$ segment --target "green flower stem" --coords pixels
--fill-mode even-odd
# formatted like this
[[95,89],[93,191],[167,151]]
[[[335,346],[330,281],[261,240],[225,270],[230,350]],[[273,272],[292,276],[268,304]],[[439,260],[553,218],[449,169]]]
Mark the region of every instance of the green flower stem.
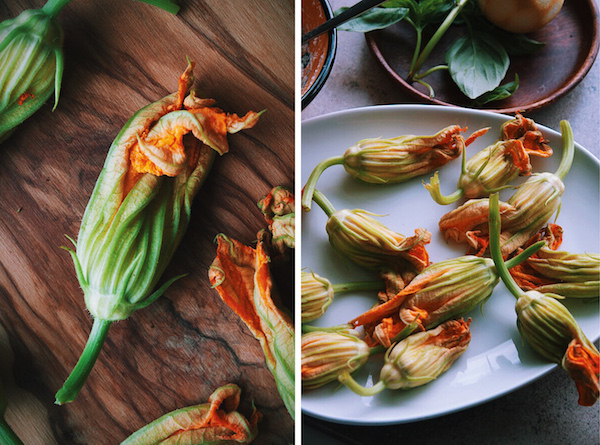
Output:
[[453,203],[457,201],[463,197],[464,195],[464,190],[462,189],[458,189],[449,195],[442,195],[441,192],[434,197],[435,201],[439,204],[444,205],[448,205]]
[[90,335],[80,358],[61,389],[56,393],[56,404],[61,405],[68,403],[74,400],[82,388],[96,361],[102,348],[112,321],[108,320],[104,320],[95,318]]
[[302,206],[305,211],[310,211],[313,197],[317,181],[324,170],[333,165],[343,164],[344,160],[344,156],[338,156],[325,159],[316,166],[309,177],[303,189],[301,202]]
[[489,197],[489,214],[490,250],[491,256],[495,264],[497,271],[505,285],[516,298],[517,298],[524,293],[512,277],[502,257],[500,245],[500,227],[501,225],[499,209],[499,198],[497,192]]
[[177,14],[180,8],[177,4],[169,0],[138,0],[138,1],[155,6],[156,6],[172,14]]
[[23,445],[23,443],[14,432],[7,423],[4,417],[0,417],[0,444],[5,445]]
[[364,387],[360,385],[352,378],[350,374],[346,372],[338,376],[338,380],[344,385],[350,389],[357,394],[364,397],[373,396],[381,392],[385,389],[385,385],[383,381],[380,381],[373,386],[369,388]]
[[514,257],[510,259],[505,262],[507,269],[511,269],[515,267],[525,261],[547,244],[545,241],[538,241],[538,242],[530,246]]
[[339,293],[359,291],[374,290],[381,290],[384,286],[382,281],[359,281],[357,282],[353,282],[333,284],[332,286],[335,293]]
[[573,161],[574,155],[574,139],[571,127],[568,121],[564,120],[560,121],[560,126],[562,135],[563,151],[561,161],[555,175],[563,181],[571,167]]
[[[443,195],[440,188],[439,176],[438,172],[435,172],[433,177],[431,177],[429,184],[423,183],[426,188],[429,192],[432,198],[437,203],[443,205],[447,205],[455,202],[464,196],[464,191],[461,187],[449,195]],[[461,175],[464,174],[465,153],[463,149],[463,166]]]
[[420,74],[415,74],[414,77],[415,80],[419,80],[424,78],[437,71],[448,70],[448,65],[439,65],[434,67],[433,67]]
[[302,324],[301,329],[302,333],[317,332],[330,332],[341,333],[346,332],[351,329],[352,329],[352,325],[341,325],[330,327],[323,327],[310,325],[306,324]]
[[450,12],[446,18],[424,48],[413,67],[409,72],[407,78],[408,82],[412,82],[416,74],[418,74],[422,66],[440,40],[454,21],[464,6],[467,4],[468,0],[459,0],[454,8]]
[[60,12],[71,0],[48,0],[46,4],[42,7],[42,11],[46,12],[50,17],[56,17]]
[[416,82],[424,86],[428,90],[430,99],[435,97],[435,93],[433,87],[428,83],[420,79],[417,79]]
[[313,194],[313,198],[312,198],[327,215],[329,218],[334,212],[335,214],[335,209],[328,199],[322,193],[315,189]]
[[410,18],[406,17],[405,20],[409,23],[415,28],[416,34],[416,41],[415,48],[409,69],[409,72],[412,72],[418,58],[422,43],[422,28],[417,26]]

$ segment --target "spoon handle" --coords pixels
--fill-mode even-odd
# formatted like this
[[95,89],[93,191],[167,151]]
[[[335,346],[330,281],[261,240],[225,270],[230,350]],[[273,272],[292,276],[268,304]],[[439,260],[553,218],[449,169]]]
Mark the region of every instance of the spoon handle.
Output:
[[368,10],[386,1],[387,0],[362,0],[340,14],[333,17],[302,36],[302,44],[315,37],[338,26]]

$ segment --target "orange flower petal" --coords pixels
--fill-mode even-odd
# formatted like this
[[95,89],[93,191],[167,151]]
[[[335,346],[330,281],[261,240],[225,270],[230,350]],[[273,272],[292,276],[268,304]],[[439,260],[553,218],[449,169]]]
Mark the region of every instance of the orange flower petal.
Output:
[[579,394],[579,399],[578,403],[583,406],[592,406],[597,401],[600,394],[599,376],[600,370],[600,357],[597,351],[587,348],[576,339],[570,343],[563,360],[563,366],[575,383]]

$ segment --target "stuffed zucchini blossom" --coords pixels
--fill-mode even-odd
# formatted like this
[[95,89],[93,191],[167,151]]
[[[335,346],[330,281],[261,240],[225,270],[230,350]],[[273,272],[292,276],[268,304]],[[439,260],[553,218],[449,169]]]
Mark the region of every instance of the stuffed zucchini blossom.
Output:
[[[58,104],[64,67],[64,58],[63,49],[64,33],[58,20],[58,15],[71,0],[48,0],[42,8],[26,10],[13,19],[4,20],[0,25],[0,143],[10,136],[16,127],[40,109],[54,92],[54,110]],[[170,0],[139,0],[146,3],[152,4],[174,14],[179,10],[178,6]]]
[[217,389],[209,398],[207,403],[178,409],[162,416],[134,433],[119,445],[174,445],[178,444],[201,445],[219,444],[223,445],[244,444],[251,444],[258,434],[257,423],[262,419],[262,414],[255,409],[249,419],[237,411],[241,396],[241,389],[235,384],[227,384]]
[[333,301],[335,296],[342,293],[367,290],[381,290],[385,284],[381,281],[362,281],[332,284],[328,279],[311,272],[301,271],[301,311],[302,313],[301,322],[305,323],[313,321],[319,318],[325,313],[329,306]]
[[360,385],[352,378],[348,372],[342,374],[337,378],[340,382],[356,393],[362,396],[372,396],[379,393],[385,389],[409,389],[426,384],[436,379],[450,368],[453,363],[466,351],[471,339],[470,325],[471,319],[465,322],[462,318],[457,320],[449,320],[434,329],[410,335],[389,348],[385,355],[385,363],[381,371],[379,382],[370,387],[364,387]]
[[563,229],[555,224],[550,224],[541,231],[539,237],[543,237],[546,244],[538,252],[516,267],[510,270],[511,275],[520,288],[526,291],[535,290],[547,294],[553,294],[567,298],[598,298],[600,294],[600,255],[592,253],[574,253],[558,250],[562,241]]
[[227,133],[233,133],[254,126],[260,114],[251,111],[241,118],[234,114],[227,114],[215,107],[213,99],[201,99],[189,90],[193,83],[193,63],[189,62],[187,68],[180,78],[178,91],[138,111],[127,123],[113,142],[84,214],[75,250],[70,249],[80,285],[84,291],[86,306],[94,318],[91,334],[80,360],[56,397],[56,404],[68,403],[76,397],[97,358],[110,326],[112,322],[125,319],[134,311],[146,307],[158,298],[177,277],[170,279],[159,288],[155,288],[182,238],[190,220],[192,201],[209,173],[216,153],[223,154],[228,151]]
[[[559,211],[561,199],[565,189],[563,181],[571,167],[574,155],[574,145],[573,134],[568,121],[561,121],[561,126],[563,150],[561,161],[555,173],[546,172],[532,175],[507,201],[499,203],[499,210],[502,221],[502,231],[500,235],[501,248],[503,256],[509,255],[525,244],[528,240],[543,228],[551,217]],[[484,198],[470,200],[456,209],[443,216],[439,222],[439,227],[446,237],[460,243],[466,243],[479,254],[483,254],[487,249],[489,242],[488,222],[489,218],[489,198]]]
[[374,214],[364,210],[356,209],[352,210],[344,209],[337,211],[325,196],[320,191],[315,190],[313,196],[314,201],[321,207],[328,217],[326,228],[331,246],[344,258],[348,258],[356,264],[366,269],[379,272],[382,278],[391,273],[395,280],[386,278],[386,284],[409,283],[415,275],[429,265],[429,255],[424,246],[430,242],[431,234],[426,229],[416,228],[414,236],[407,237],[388,228],[374,218]]
[[502,258],[500,240],[501,219],[498,209],[498,194],[490,196],[490,248],[492,257],[502,281],[517,300],[515,306],[518,330],[524,340],[541,356],[550,361],[561,365],[575,383],[579,396],[578,403],[583,406],[593,406],[600,396],[600,354],[593,343],[589,340],[569,310],[551,294],[544,294],[537,290],[523,291],[510,274]]
[[478,137],[485,133],[487,129],[478,130],[466,139],[460,134],[466,130],[458,125],[451,125],[429,136],[404,135],[387,139],[381,138],[370,138],[362,140],[346,150],[343,156],[333,157],[324,160],[315,167],[305,185],[302,197],[302,206],[304,210],[309,211],[317,181],[325,169],[337,164],[342,164],[349,175],[361,181],[374,184],[397,183],[405,182],[412,178],[428,173],[459,157],[465,148]]
[[501,139],[477,153],[466,162],[463,151],[463,163],[461,169],[461,175],[458,182],[458,190],[448,196],[441,195],[438,172],[431,178],[430,183],[425,185],[434,200],[439,204],[446,205],[454,202],[463,197],[470,198],[476,198],[485,196],[508,187],[510,182],[518,176],[530,175],[532,168],[529,156],[548,157],[552,155],[552,150],[533,120],[524,118],[520,113],[514,119],[504,123],[501,128]]
[[[370,346],[381,345],[389,347],[398,333],[411,324],[415,324],[421,330],[431,329],[448,320],[463,316],[476,307],[483,304],[489,299],[500,279],[492,259],[468,255],[434,263],[417,275],[408,285],[389,300],[375,306],[349,322],[354,326],[365,326],[365,339]],[[506,263],[508,268],[515,267],[536,252],[544,245],[544,241],[536,242]]]
[[18,17],[0,22],[0,63],[2,73],[0,77],[0,142],[7,138],[17,126],[37,111],[49,98],[54,93],[54,108],[57,106],[60,92],[64,62],[62,46],[65,35],[56,17],[67,2],[63,0],[49,0],[43,8],[23,11]]
[[370,348],[352,329],[345,332],[337,332],[315,331],[304,334],[301,339],[301,373],[303,390],[314,389],[336,380],[340,374],[347,372],[352,373],[365,364],[370,356]]

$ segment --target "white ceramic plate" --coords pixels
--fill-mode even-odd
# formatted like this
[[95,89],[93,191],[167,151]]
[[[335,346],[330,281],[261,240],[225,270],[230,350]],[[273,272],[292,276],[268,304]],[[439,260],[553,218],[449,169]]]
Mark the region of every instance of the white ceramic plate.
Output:
[[[529,383],[556,367],[541,359],[521,340],[515,322],[514,299],[501,282],[484,306],[465,315],[473,318],[471,326],[472,338],[469,348],[444,375],[427,385],[407,391],[387,390],[374,397],[361,397],[335,383],[302,394],[302,408],[304,413],[329,421],[352,424],[390,424],[408,422],[429,418],[467,408],[500,396]],[[391,137],[407,134],[425,135],[434,133],[453,123],[468,127],[467,135],[480,128],[492,126],[490,131],[467,148],[467,157],[494,142],[499,136],[500,125],[512,117],[474,110],[423,105],[397,105],[355,109],[310,119],[302,123],[302,175],[303,185],[316,164],[327,157],[341,155],[349,147],[361,139],[372,137]],[[431,261],[435,262],[464,255],[466,246],[446,242],[437,227],[440,217],[461,203],[445,206],[436,205],[422,184],[430,175],[395,185],[370,185],[353,180],[340,164],[325,170],[316,187],[327,196],[336,209],[360,208],[384,215],[380,220],[391,229],[410,237],[418,227],[427,228],[432,234],[432,241],[428,248]],[[561,211],[556,222],[565,229],[561,251],[600,253],[599,234],[600,230],[599,161],[578,144],[574,162],[566,180]],[[325,229],[326,216],[314,202],[313,209],[302,216],[302,266],[330,279],[334,283],[377,278],[372,274],[343,259],[330,247]],[[311,324],[323,326],[342,324],[367,310],[376,300],[376,294],[365,292],[338,296],[323,317]],[[600,334],[600,322],[597,300],[589,302],[569,301],[565,303],[590,339],[597,339]],[[550,159],[533,158],[534,171],[556,171],[562,152],[560,134],[555,131],[539,126],[555,151]],[[460,158],[440,168],[442,192],[448,194],[455,190],[460,171]],[[381,355],[372,358],[366,366],[353,375],[360,384],[369,386],[378,381],[382,360]],[[573,397],[567,403],[577,404],[577,393],[573,384]],[[507,199],[511,191],[501,195],[501,199]]]

